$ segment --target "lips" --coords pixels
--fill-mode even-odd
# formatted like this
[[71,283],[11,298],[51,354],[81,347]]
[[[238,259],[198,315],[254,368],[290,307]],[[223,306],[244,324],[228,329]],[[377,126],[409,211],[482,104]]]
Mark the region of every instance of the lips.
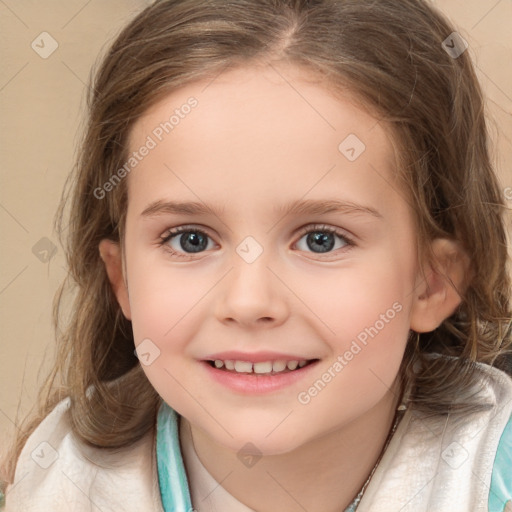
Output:
[[224,361],[228,360],[239,361],[244,361],[253,363],[282,360],[287,362],[295,360],[299,361],[304,360],[308,361],[313,359],[313,357],[291,353],[289,353],[270,351],[246,352],[231,350],[229,351],[218,352],[205,355],[207,356],[202,359],[212,361],[219,360]]
[[212,367],[225,372],[230,372],[240,374],[274,375],[298,370],[317,360],[296,354],[270,351],[261,351],[252,353],[236,351],[226,351],[208,355],[204,360]]
[[249,355],[230,352],[231,353],[215,354],[205,360],[200,361],[206,375],[211,382],[219,384],[224,388],[242,396],[257,396],[282,391],[287,388],[298,388],[300,382],[300,390],[305,386],[304,382],[312,373],[319,363],[321,359],[309,359],[295,355],[287,355],[279,354],[278,358],[274,358],[275,354],[263,353]]

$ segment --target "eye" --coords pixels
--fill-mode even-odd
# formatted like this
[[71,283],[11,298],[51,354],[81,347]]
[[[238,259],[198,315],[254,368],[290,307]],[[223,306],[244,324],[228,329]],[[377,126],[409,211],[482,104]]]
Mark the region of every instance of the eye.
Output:
[[[159,241],[158,244],[163,247],[175,257],[192,259],[193,255],[207,250],[213,248],[209,242],[211,238],[206,232],[200,229],[189,226],[181,226],[167,232]],[[337,249],[344,249],[345,251],[356,245],[353,240],[343,232],[325,225],[314,225],[302,229],[299,233],[301,237],[296,244],[299,248],[299,250],[307,252],[309,250],[317,254],[332,252]],[[305,239],[300,248],[302,239]]]
[[[352,239],[348,237],[345,233],[330,227],[323,225],[317,225],[305,228],[300,232],[301,238],[297,243],[298,246],[304,237],[305,239],[304,244],[298,249],[306,251],[309,249],[318,254],[330,252],[334,249],[344,249],[346,250],[355,245]],[[336,246],[336,238],[342,242]]]
[[[200,229],[183,226],[181,226],[170,231],[160,239],[159,244],[174,255],[174,256],[187,258],[188,253],[190,255],[201,252],[212,247],[208,247],[208,243],[209,235]],[[184,255],[181,251],[185,251]]]

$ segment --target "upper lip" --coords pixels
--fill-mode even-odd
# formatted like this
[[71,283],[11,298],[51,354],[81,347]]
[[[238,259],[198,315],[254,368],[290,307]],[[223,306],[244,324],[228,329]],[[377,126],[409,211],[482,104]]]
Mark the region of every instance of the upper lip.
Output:
[[250,362],[253,363],[279,360],[288,361],[296,361],[309,360],[314,359],[297,355],[268,351],[264,351],[251,353],[247,353],[236,351],[224,351],[207,356],[204,360],[211,361],[220,360],[224,361],[229,360]]

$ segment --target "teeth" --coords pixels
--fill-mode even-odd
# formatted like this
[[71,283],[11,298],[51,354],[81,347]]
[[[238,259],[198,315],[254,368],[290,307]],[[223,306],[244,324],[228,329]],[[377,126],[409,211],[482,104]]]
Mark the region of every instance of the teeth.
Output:
[[253,367],[252,363],[248,362],[240,361],[235,361],[234,365],[235,369],[236,372],[243,373],[251,373],[253,369]]
[[214,360],[214,366],[219,369],[224,367],[228,370],[231,370],[240,373],[247,373],[264,374],[279,373],[287,370],[292,371],[303,367],[307,364],[307,360],[296,360],[286,361],[282,360],[253,363],[245,361],[225,360],[227,361],[218,360]]
[[289,361],[287,364],[287,368],[290,370],[295,370],[297,367],[299,363],[298,361]]
[[272,362],[257,362],[259,363],[254,363],[253,368],[254,366],[254,373],[262,374],[263,373],[269,373],[272,371],[273,367]]
[[286,367],[286,361],[274,361],[273,364],[273,371],[275,372],[279,372],[283,371]]

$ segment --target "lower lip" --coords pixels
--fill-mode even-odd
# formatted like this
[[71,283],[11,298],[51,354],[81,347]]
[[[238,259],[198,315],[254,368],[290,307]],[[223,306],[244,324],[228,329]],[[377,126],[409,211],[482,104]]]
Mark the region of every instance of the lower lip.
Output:
[[211,378],[226,387],[234,391],[244,394],[264,394],[283,389],[296,383],[309,374],[319,361],[316,361],[296,370],[273,375],[251,374],[237,373],[220,369],[213,367],[205,361],[200,362],[205,368]]

